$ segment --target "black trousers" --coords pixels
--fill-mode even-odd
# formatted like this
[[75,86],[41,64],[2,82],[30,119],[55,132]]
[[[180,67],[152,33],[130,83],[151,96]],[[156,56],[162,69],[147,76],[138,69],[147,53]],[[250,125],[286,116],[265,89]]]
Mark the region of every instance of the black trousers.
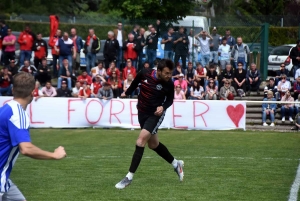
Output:
[[42,64],[42,59],[36,58],[35,56],[34,61],[34,65],[37,69],[39,65]]
[[11,60],[15,60],[15,52],[4,52],[3,57],[3,58],[5,65],[9,65],[10,61]]
[[179,54],[175,53],[175,56],[174,61],[176,66],[179,60],[180,57],[182,61],[182,68],[185,69],[186,69],[186,61],[187,55],[185,54]]

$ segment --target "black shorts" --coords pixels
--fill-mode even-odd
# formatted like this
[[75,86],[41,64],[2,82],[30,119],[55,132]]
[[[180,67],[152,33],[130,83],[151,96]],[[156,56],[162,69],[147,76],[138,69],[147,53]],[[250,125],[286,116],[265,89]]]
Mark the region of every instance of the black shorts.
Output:
[[141,129],[144,129],[148,131],[152,134],[156,134],[159,127],[163,121],[165,114],[166,111],[165,110],[161,116],[151,115],[140,112],[138,112],[138,118],[140,125]]

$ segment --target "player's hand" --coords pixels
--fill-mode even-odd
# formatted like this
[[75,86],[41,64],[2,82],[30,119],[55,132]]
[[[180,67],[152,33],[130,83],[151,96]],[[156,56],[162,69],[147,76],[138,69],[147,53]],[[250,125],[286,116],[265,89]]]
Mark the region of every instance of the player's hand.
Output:
[[54,158],[58,160],[61,159],[65,158],[67,155],[65,151],[64,147],[60,146],[56,149],[55,148],[54,154]]
[[157,107],[157,109],[155,113],[153,113],[157,116],[161,116],[164,110],[162,106],[158,106],[160,107]]
[[124,91],[121,95],[121,98],[125,98],[126,96],[125,92]]

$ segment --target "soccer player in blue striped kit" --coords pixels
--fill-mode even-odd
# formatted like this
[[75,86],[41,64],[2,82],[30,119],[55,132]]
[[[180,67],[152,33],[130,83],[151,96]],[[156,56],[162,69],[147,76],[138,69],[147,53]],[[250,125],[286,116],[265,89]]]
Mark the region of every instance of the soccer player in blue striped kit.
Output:
[[54,152],[50,152],[42,150],[31,143],[29,131],[30,121],[26,109],[33,99],[33,97],[35,86],[35,82],[34,78],[31,74],[24,72],[20,72],[14,76],[13,83],[13,99],[0,108],[0,184],[0,201],[25,201],[25,198],[18,188],[9,178],[10,174],[20,152],[24,155],[36,159],[53,159],[58,160],[66,157],[66,153],[63,147],[58,147]]
[[174,95],[174,85],[171,79],[174,66],[174,64],[171,60],[163,59],[158,63],[157,70],[151,69],[145,69],[139,72],[125,93],[120,96],[125,97],[130,94],[139,86],[140,90],[137,107],[138,111],[138,118],[141,129],[142,129],[136,143],[136,147],[132,159],[128,174],[118,183],[114,186],[118,189],[123,189],[132,182],[133,176],[139,165],[143,155],[145,145],[148,144],[148,147],[154,151],[166,161],[171,164],[178,176],[180,181],[183,181],[184,174],[183,171],[184,162],[181,160],[176,160],[164,144],[159,141],[157,133],[158,128],[163,121],[166,111],[173,103]]

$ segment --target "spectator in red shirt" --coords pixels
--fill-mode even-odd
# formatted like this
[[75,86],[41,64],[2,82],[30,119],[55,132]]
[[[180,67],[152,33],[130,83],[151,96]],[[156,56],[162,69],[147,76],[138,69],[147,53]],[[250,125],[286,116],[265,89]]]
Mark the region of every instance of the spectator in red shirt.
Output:
[[84,82],[88,82],[86,83],[90,85],[92,84],[92,78],[88,75],[86,71],[84,71],[83,70],[82,75],[78,76],[77,81],[79,81],[80,82],[82,87],[83,87]]
[[116,68],[116,66],[115,62],[111,62],[110,65],[110,66],[107,70],[107,74],[110,78],[112,76],[112,72],[116,72],[117,77],[120,77],[120,72],[118,68]]
[[26,60],[30,61],[32,52],[32,48],[36,37],[32,32],[30,29],[29,25],[26,25],[25,28],[26,29],[22,32],[21,33],[18,39],[18,43],[20,44],[20,64],[23,64],[25,60]]
[[121,93],[122,87],[122,82],[118,76],[117,76],[116,72],[112,72],[112,76],[108,79],[108,82],[111,86],[113,91],[114,97],[115,98],[119,97]]
[[54,78],[58,77],[58,74],[57,61],[59,58],[59,54],[56,50],[55,47],[54,47],[58,39],[61,38],[61,30],[57,30],[56,33],[56,35],[50,40],[49,40],[48,44],[51,48],[52,49],[53,65],[53,74]]
[[41,86],[39,81],[37,81],[36,80],[35,87],[33,95],[35,97],[35,101],[37,101],[41,96],[42,98],[43,94],[41,90]]
[[105,80],[104,78],[99,75],[96,75],[95,80],[91,85],[91,97],[93,98],[97,97],[98,91],[106,81]]
[[131,32],[128,36],[128,40],[124,41],[123,45],[124,55],[124,59],[126,60],[130,59],[132,62],[133,67],[137,68],[137,55],[138,57],[137,50],[139,49],[138,45],[139,46],[132,33]]
[[132,66],[132,62],[129,58],[127,61],[127,65],[123,70],[122,77],[123,75],[123,81],[127,79],[129,73],[130,74],[133,76],[134,79],[136,75],[136,69]]
[[9,96],[13,95],[12,94],[12,90],[11,92],[12,86],[12,77],[8,74],[8,70],[5,66],[1,71],[0,76],[0,95],[1,97],[4,93],[5,94]]
[[82,90],[81,88],[78,95],[78,99],[79,98],[83,99],[90,98],[91,94],[90,84],[88,82],[84,82],[82,86]]
[[40,33],[37,34],[37,39],[34,41],[33,48],[35,54],[34,59],[34,65],[37,69],[39,65],[42,64],[42,59],[43,59],[47,58],[48,54],[48,47],[46,41],[42,39],[42,34]]

